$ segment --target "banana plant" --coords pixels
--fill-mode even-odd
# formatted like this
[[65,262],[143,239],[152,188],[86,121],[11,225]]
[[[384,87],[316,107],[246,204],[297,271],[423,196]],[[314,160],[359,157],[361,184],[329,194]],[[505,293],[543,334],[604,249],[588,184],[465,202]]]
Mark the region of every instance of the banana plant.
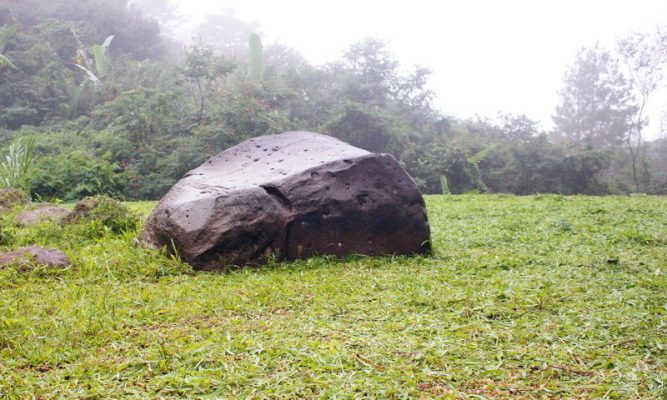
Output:
[[[497,146],[497,144],[491,144],[477,153],[467,156],[465,152],[461,150],[455,149],[450,156],[450,163],[445,172],[445,180],[441,180],[441,184],[443,192],[463,193],[472,190],[476,190],[485,193],[488,189],[482,180],[478,164],[486,158]],[[450,188],[450,184],[456,186]]]
[[468,157],[468,161],[476,165],[483,160],[497,147],[498,147],[498,143],[495,143],[488,146],[482,150]]
[[8,66],[18,71],[19,70],[9,57],[2,53],[3,52],[7,44],[10,37],[15,33],[17,29],[17,25],[4,25],[0,30],[0,67]]
[[86,73],[86,79],[81,82],[78,86],[71,88],[69,95],[70,100],[67,104],[63,105],[63,114],[68,118],[74,115],[79,106],[80,101],[83,94],[89,85],[97,86],[102,83],[101,79],[111,70],[111,65],[107,56],[107,50],[114,38],[113,35],[107,37],[101,45],[94,45],[90,48],[93,58],[89,58],[86,49],[73,29],[72,33],[78,43],[78,47],[74,62],[74,65]]
[[74,65],[85,72],[88,80],[92,81],[96,85],[101,82],[100,78],[105,76],[109,72],[111,65],[107,56],[107,50],[114,38],[114,35],[108,36],[101,45],[96,44],[89,49],[93,56],[92,60],[88,57],[84,47],[75,32],[73,30],[73,33],[79,44]]

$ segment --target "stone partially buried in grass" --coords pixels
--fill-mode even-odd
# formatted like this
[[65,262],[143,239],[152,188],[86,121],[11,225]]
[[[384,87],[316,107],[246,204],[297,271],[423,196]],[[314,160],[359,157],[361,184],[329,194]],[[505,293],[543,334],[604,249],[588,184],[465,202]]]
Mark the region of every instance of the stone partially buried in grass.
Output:
[[29,246],[10,252],[0,253],[0,268],[8,266],[18,266],[22,268],[28,268],[34,266],[44,266],[64,268],[70,266],[71,264],[67,256],[61,251],[57,249],[44,248],[39,246]]
[[137,229],[140,218],[118,201],[106,196],[95,196],[93,197],[86,197],[77,203],[71,213],[64,217],[61,221],[63,225],[79,223],[87,221],[98,221],[115,233]]
[[414,182],[391,155],[370,153],[328,136],[306,132],[288,132],[280,135],[257,137],[224,151],[188,173],[168,192],[148,219],[141,236],[143,241],[155,247],[178,253],[183,260],[200,269],[219,269],[231,265],[259,264],[270,257],[291,260],[319,254],[342,256],[353,254],[372,255],[430,253],[430,232],[423,199]]
[[33,209],[24,210],[16,216],[15,221],[18,226],[32,226],[40,223],[49,221],[54,222],[58,222],[68,215],[69,215],[71,211],[65,208],[46,204],[42,204]]
[[31,201],[29,195],[21,190],[17,189],[0,189],[0,213],[8,210],[15,206],[29,204]]

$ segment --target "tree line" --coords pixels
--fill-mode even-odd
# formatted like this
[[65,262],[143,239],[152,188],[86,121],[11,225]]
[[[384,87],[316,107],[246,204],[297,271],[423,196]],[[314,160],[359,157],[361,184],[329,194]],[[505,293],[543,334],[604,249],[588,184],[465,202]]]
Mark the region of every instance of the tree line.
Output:
[[419,67],[405,74],[383,41],[367,38],[351,46],[340,60],[323,66],[313,66],[294,50],[280,45],[263,47],[256,27],[227,14],[211,17],[197,29],[199,41],[187,46],[161,34],[175,15],[155,1],[82,0],[76,1],[0,0],[0,134],[3,159],[0,169],[0,186],[18,186],[30,191],[35,198],[71,200],[102,193],[128,199],[159,199],[183,174],[216,153],[247,138],[293,130],[309,130],[328,134],[368,150],[393,154],[426,193],[462,193],[471,192],[592,194],[667,193],[667,139],[645,141],[646,106],[662,81],[667,54],[667,36],[664,31],[628,35],[612,52],[599,45],[582,49],[565,75],[559,104],[553,115],[555,129],[547,132],[523,115],[502,115],[495,119],[457,119],[434,108],[432,92],[426,88],[430,71]]

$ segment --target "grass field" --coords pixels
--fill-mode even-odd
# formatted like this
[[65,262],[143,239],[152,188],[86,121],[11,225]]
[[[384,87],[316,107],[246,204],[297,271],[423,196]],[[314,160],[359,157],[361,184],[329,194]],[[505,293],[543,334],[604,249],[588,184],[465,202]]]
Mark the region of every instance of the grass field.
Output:
[[[431,257],[315,259],[293,263],[280,263],[225,274],[192,272],[187,266],[136,246],[134,231],[123,236],[45,225],[25,230],[10,226],[11,216],[3,217],[4,248],[34,243],[61,247],[74,263],[67,271],[39,268],[25,273],[15,268],[0,269],[0,398],[288,398],[667,398],[667,197],[594,197],[467,195],[427,197],[435,254]],[[129,206],[146,214],[155,203],[134,203]]]

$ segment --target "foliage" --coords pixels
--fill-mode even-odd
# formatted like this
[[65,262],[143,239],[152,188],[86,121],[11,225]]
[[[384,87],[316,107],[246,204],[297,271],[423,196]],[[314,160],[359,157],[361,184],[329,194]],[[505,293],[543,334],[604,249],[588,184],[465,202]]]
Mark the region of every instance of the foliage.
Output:
[[204,47],[194,47],[186,53],[184,74],[191,83],[191,90],[193,99],[197,110],[197,123],[201,124],[207,110],[208,103],[214,101],[216,96],[224,89],[225,77],[235,69],[236,65],[222,57],[216,56],[210,48]]
[[[661,198],[646,196],[622,197],[467,195],[426,197],[435,253],[433,257],[354,257],[344,260],[317,258],[291,263],[276,263],[223,275],[193,272],[186,265],[134,245],[135,233],[77,237],[76,227],[49,225],[20,229],[4,218],[12,247],[35,243],[63,249],[74,265],[66,270],[40,268],[26,273],[13,268],[0,269],[0,391],[5,398],[43,397],[222,398],[332,398],[339,397],[390,398],[624,398],[655,399],[664,397],[666,364],[664,324],[667,289],[666,203]],[[132,203],[127,206],[149,212],[154,204]]]
[[29,186],[27,182],[33,166],[34,160],[34,154],[33,150],[35,141],[34,137],[18,138],[8,147],[4,155],[4,159],[0,163],[0,188],[18,188],[26,190]]
[[5,25],[0,28],[0,68],[8,66],[16,70],[19,70],[14,64],[10,58],[2,53],[7,45],[9,37],[15,32],[17,28],[16,25]]
[[575,61],[564,77],[564,86],[561,92],[561,99],[553,118],[557,131],[568,141],[574,145],[590,149],[622,143],[631,125],[633,116],[637,109],[628,81],[621,72],[618,62],[611,53],[597,45],[592,48],[584,48],[579,51]]
[[650,188],[646,192],[663,195],[667,194],[667,157],[663,156],[667,153],[667,138],[663,138],[651,143],[647,150],[648,165],[651,166],[651,178],[649,181]]
[[43,199],[59,198],[66,201],[78,200],[84,197],[100,194],[113,194],[118,195],[124,191],[128,184],[126,175],[118,173],[119,169],[117,165],[104,160],[96,158],[81,152],[62,154],[41,157],[35,166],[28,183],[35,197]]
[[[98,84],[100,81],[100,77],[104,77],[109,72],[111,65],[107,55],[107,50],[114,37],[112,34],[111,36],[107,37],[102,45],[96,44],[91,47],[90,51],[93,56],[92,60],[88,59],[84,50],[80,48],[77,54],[77,61],[74,65],[86,72],[88,77],[93,83]],[[93,68],[96,73],[92,72]]]
[[0,70],[0,126],[16,129],[29,124],[37,125],[48,120],[57,118],[62,115],[61,105],[68,103],[72,85],[76,85],[76,73],[68,67],[69,57],[73,57],[75,53],[61,54],[69,50],[74,51],[76,45],[69,26],[63,22],[49,21],[30,30],[20,28],[9,39],[5,53],[11,58],[18,69],[5,68]]
[[406,127],[402,121],[384,110],[356,103],[349,103],[344,108],[341,114],[333,119],[325,129],[326,132],[351,144],[373,152],[386,152],[400,156],[407,146]]
[[2,0],[1,4],[5,4],[14,19],[23,26],[39,26],[55,20],[76,28],[77,33],[90,44],[103,42],[110,34],[115,36],[112,52],[125,54],[136,60],[142,60],[159,57],[164,51],[164,44],[160,36],[159,25],[156,21],[142,17],[140,11],[132,7],[128,7],[128,0],[81,0],[74,4],[69,0],[50,0],[46,3],[42,0],[28,0],[14,1]]
[[607,192],[605,188],[597,181],[596,176],[609,165],[609,156],[602,151],[586,151],[567,157],[560,163],[559,167],[562,184],[567,189],[560,191],[566,194],[603,194]]

